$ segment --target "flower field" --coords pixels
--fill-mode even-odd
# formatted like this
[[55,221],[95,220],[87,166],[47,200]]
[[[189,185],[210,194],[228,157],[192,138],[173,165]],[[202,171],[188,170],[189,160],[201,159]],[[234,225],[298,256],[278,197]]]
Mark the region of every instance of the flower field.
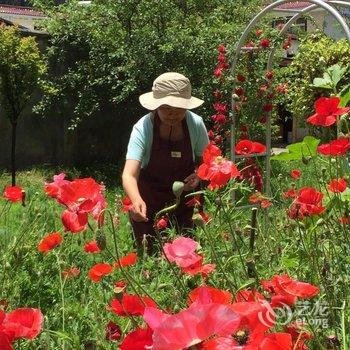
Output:
[[[0,330],[0,349],[152,349],[156,350],[205,349],[346,349],[349,342],[349,202],[350,196],[347,152],[350,148],[350,138],[341,135],[325,144],[308,135],[302,142],[287,147],[288,152],[273,157],[272,195],[268,197],[252,188],[251,173],[225,158],[220,149],[212,142],[204,152],[198,175],[205,183],[202,190],[188,197],[188,205],[195,206],[193,219],[195,228],[180,237],[167,215],[171,208],[158,214],[157,229],[158,237],[154,254],[146,255],[146,249],[137,251],[134,247],[127,213],[132,203],[114,187],[107,187],[90,177],[79,177],[62,172],[52,177],[52,171],[32,171],[19,173],[17,186],[7,186],[10,177],[4,173],[0,179],[4,192],[1,200],[0,227],[2,256]],[[348,108],[338,108],[339,98],[321,98],[315,105],[315,114],[308,118],[309,123],[329,128],[337,124],[338,115],[346,115]],[[242,139],[236,146],[237,153],[257,153],[266,151],[264,144]],[[181,193],[181,182],[174,185],[174,204]],[[252,208],[239,208],[247,201],[252,204]],[[241,195],[232,202],[232,190]]]
[[[61,349],[182,350],[295,350],[348,349],[350,342],[349,281],[350,223],[349,152],[350,148],[348,90],[335,94],[342,70],[334,66],[332,72],[340,71],[326,81],[335,93],[325,94],[315,101],[313,114],[305,117],[305,123],[319,129],[323,141],[308,135],[300,142],[287,146],[286,152],[271,157],[271,193],[263,194],[267,184],[261,159],[268,151],[261,136],[273,110],[273,90],[285,93],[287,84],[273,86],[274,72],[266,72],[257,79],[250,77],[258,89],[254,99],[245,95],[253,93],[252,85],[244,74],[249,71],[252,58],[235,78],[238,85],[234,90],[235,108],[241,119],[236,131],[237,141],[232,151],[242,157],[235,165],[229,158],[229,150],[224,147],[229,137],[229,110],[226,96],[231,81],[225,78],[229,66],[226,60],[226,47],[218,46],[218,64],[214,71],[218,89],[214,91],[213,128],[208,132],[210,140],[196,172],[202,183],[201,190],[187,195],[187,205],[194,207],[193,228],[180,233],[170,218],[171,211],[175,209],[183,192],[183,182],[173,183],[174,203],[156,214],[156,242],[151,248],[145,239],[143,249],[135,249],[128,214],[133,204],[123,194],[119,186],[104,184],[102,173],[82,175],[72,169],[23,171],[17,175],[17,186],[11,186],[9,173],[0,175],[0,188],[4,188],[0,201],[1,294],[0,299],[0,350]],[[259,50],[266,50],[271,42],[258,31]],[[252,110],[261,112],[257,123],[251,122],[250,99],[254,101]],[[254,43],[248,43],[248,54],[252,56]]]

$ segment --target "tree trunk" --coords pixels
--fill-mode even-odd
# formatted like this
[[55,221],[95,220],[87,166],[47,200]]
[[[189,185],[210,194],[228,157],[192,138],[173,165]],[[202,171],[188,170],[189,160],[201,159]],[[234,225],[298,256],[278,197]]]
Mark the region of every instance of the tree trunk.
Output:
[[12,182],[12,186],[15,186],[16,184],[16,166],[15,159],[16,141],[16,135],[17,121],[16,119],[13,121],[11,121],[12,129],[12,138],[11,157],[11,168]]

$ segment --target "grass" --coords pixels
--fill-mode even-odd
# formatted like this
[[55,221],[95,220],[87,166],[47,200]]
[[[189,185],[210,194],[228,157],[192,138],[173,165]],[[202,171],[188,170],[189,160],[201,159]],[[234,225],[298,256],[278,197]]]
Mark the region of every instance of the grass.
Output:
[[[37,251],[37,244],[47,234],[54,231],[63,232],[60,216],[63,209],[56,201],[47,197],[43,190],[44,181],[49,181],[56,172],[65,171],[69,178],[91,176],[106,184],[106,195],[113,218],[120,221],[116,229],[118,254],[124,255],[134,250],[130,224],[126,215],[120,212],[120,197],[122,192],[119,184],[120,172],[114,167],[106,167],[79,169],[36,168],[18,173],[17,183],[26,189],[26,206],[22,207],[18,202],[10,206],[1,200],[0,211],[5,210],[0,217],[0,245],[2,270],[0,299],[7,300],[10,309],[26,306],[40,308],[45,316],[44,330],[36,340],[16,344],[15,349],[115,349],[118,345],[105,339],[105,325],[111,320],[119,324],[125,333],[133,327],[130,318],[117,317],[107,309],[114,294],[114,282],[126,278],[122,270],[116,270],[99,283],[94,283],[87,278],[88,271],[94,263],[103,262],[113,263],[115,256],[112,227],[107,215],[103,232],[107,240],[107,246],[114,256],[113,259],[106,250],[101,254],[88,254],[83,251],[83,244],[95,238],[96,233],[90,230],[79,234],[64,233],[64,243],[45,255]],[[186,296],[190,290],[204,283],[233,292],[250,286],[262,290],[258,280],[271,278],[275,274],[289,273],[293,278],[321,286],[321,293],[310,303],[314,306],[317,300],[330,301],[334,307],[346,306],[327,315],[328,327],[312,326],[316,339],[309,345],[311,349],[326,349],[326,336],[336,333],[338,337],[348,337],[349,313],[346,308],[349,304],[349,260],[347,256],[349,245],[345,238],[349,232],[335,223],[319,222],[315,219],[299,222],[289,220],[286,216],[286,206],[281,199],[280,193],[291,186],[289,171],[294,165],[274,164],[272,182],[274,204],[268,212],[259,209],[254,251],[250,251],[251,227],[251,210],[238,210],[230,203],[228,193],[220,193],[222,208],[217,207],[219,193],[207,192],[205,209],[213,219],[207,226],[206,232],[198,228],[193,233],[194,239],[199,242],[206,262],[216,263],[216,271],[205,281],[199,276],[181,275],[177,267],[170,269],[166,260],[159,255],[151,256],[140,256],[137,264],[126,269],[137,291],[143,295],[146,291],[163,308],[176,312],[186,307]],[[295,184],[298,188],[314,182],[314,169],[310,165],[295,163],[295,167],[301,168],[304,176]],[[65,280],[61,278],[61,271],[74,266],[82,270],[79,276]],[[0,189],[10,182],[9,174],[3,173],[0,177]],[[176,237],[175,229],[170,228],[167,232],[169,239]],[[133,293],[133,287],[128,284],[127,291]],[[277,329],[282,330],[284,325],[280,324]],[[140,325],[141,318],[135,318]]]

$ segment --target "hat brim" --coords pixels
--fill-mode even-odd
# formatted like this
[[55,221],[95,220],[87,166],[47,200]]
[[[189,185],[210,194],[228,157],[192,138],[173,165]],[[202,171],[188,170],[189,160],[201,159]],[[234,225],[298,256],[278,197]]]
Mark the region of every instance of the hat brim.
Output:
[[154,110],[163,105],[168,105],[172,107],[187,109],[193,109],[198,107],[204,103],[204,101],[193,96],[189,99],[184,98],[176,96],[168,96],[161,98],[157,99],[153,97],[153,92],[147,92],[149,93],[142,94],[139,98],[140,104],[145,108],[149,110]]

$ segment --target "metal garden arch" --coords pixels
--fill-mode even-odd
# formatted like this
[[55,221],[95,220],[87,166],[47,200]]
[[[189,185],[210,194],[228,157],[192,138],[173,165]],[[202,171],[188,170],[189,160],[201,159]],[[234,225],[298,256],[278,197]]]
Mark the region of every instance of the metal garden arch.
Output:
[[[332,15],[338,22],[341,26],[349,43],[350,43],[350,30],[345,20],[335,7],[338,6],[350,7],[350,2],[333,0],[307,0],[311,5],[301,10],[282,10],[285,12],[291,12],[296,14],[288,21],[287,21],[280,31],[278,37],[284,35],[287,31],[298,19],[312,10],[318,8],[322,8]],[[266,152],[262,154],[239,155],[235,154],[234,147],[236,143],[235,133],[236,125],[236,117],[235,106],[236,102],[234,98],[232,98],[231,103],[232,116],[231,133],[231,159],[234,163],[236,159],[261,156],[265,157],[265,173],[264,180],[265,184],[264,189],[266,194],[270,195],[271,191],[270,186],[270,182],[271,168],[270,164],[271,150],[271,119],[270,121],[271,112],[267,112],[266,131]],[[236,45],[234,56],[231,68],[231,72],[232,76],[236,76],[237,62],[247,37],[251,30],[264,15],[281,5],[288,3],[299,2],[296,0],[279,0],[264,8],[253,18],[244,31]],[[266,71],[271,71],[272,66],[276,50],[274,46],[270,52],[266,67]],[[233,92],[235,87],[233,86]]]

